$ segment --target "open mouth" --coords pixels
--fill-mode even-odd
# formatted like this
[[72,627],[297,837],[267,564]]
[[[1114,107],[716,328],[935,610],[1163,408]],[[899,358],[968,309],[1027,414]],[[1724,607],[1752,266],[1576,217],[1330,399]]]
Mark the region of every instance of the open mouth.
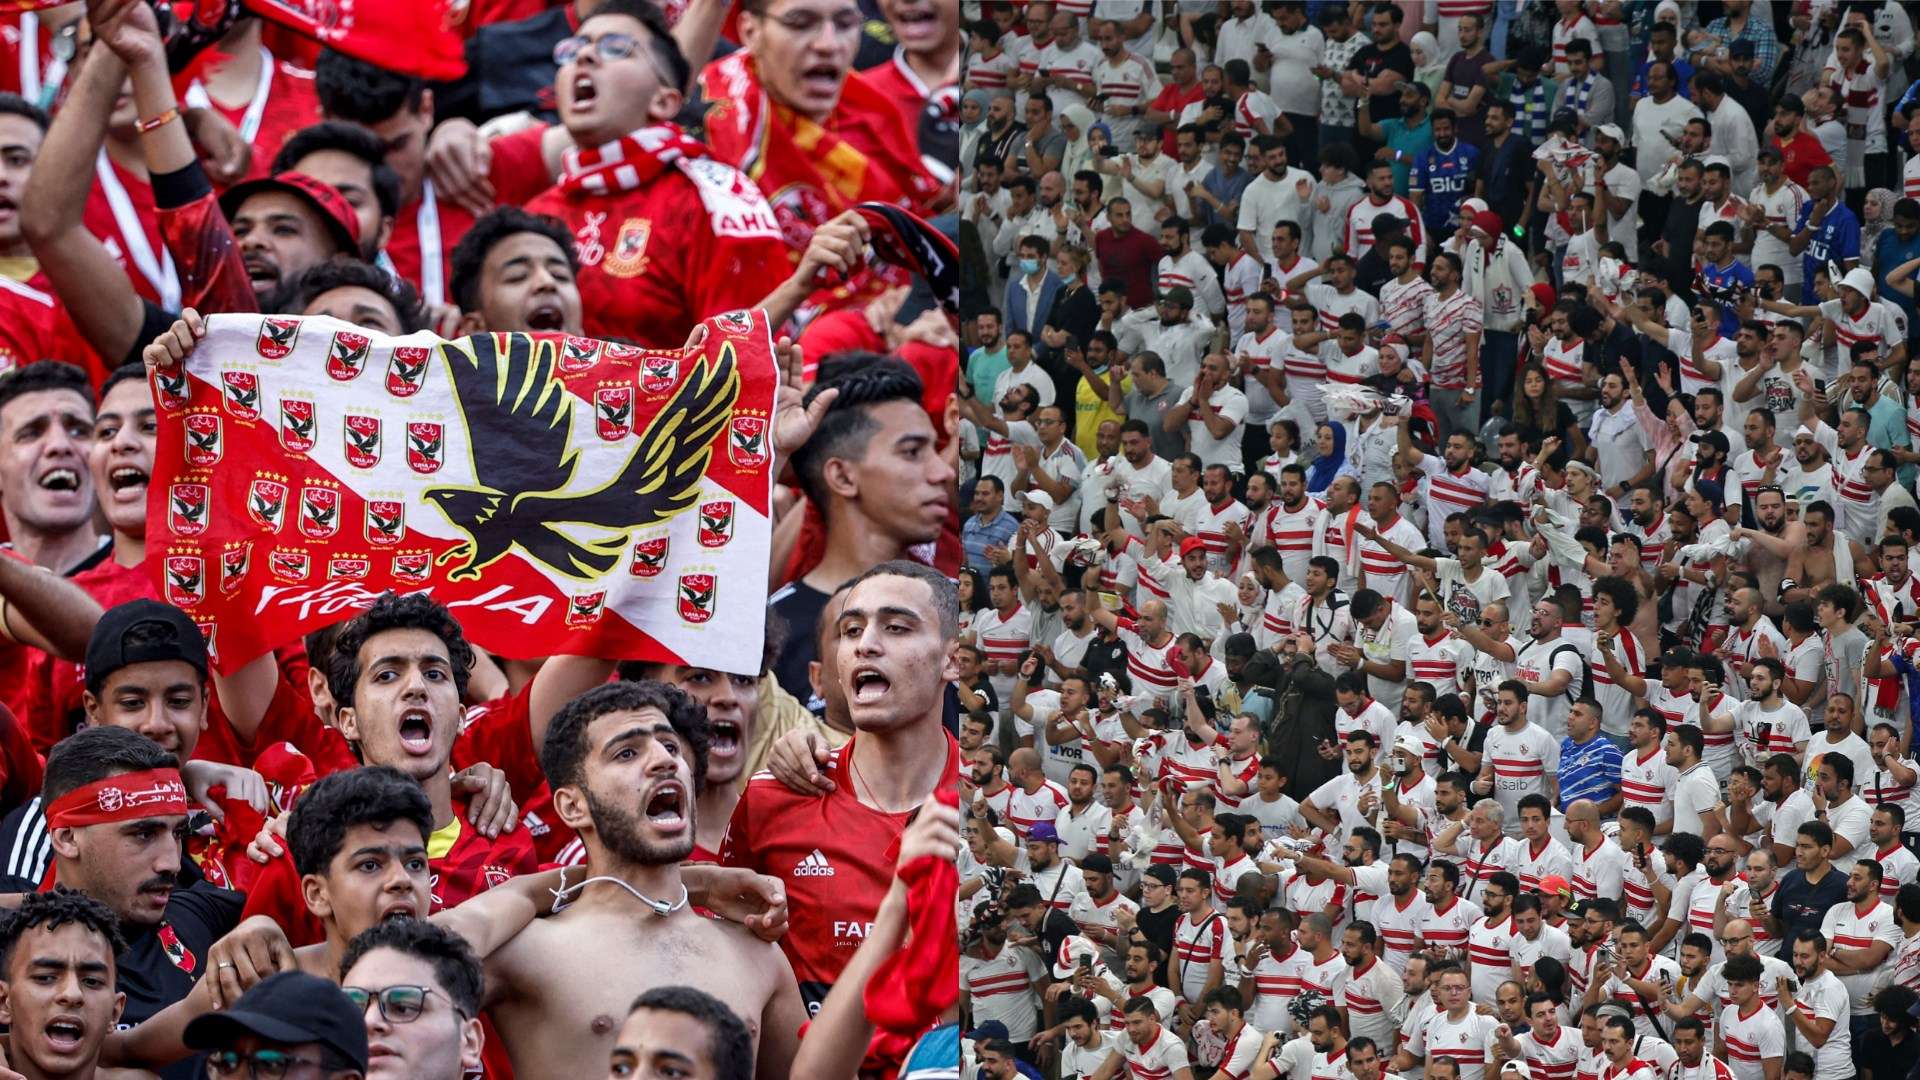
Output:
[[39,477],[38,484],[41,489],[56,492],[79,492],[81,484],[79,471],[71,467],[62,466],[50,469]]
[[710,754],[728,757],[735,755],[739,752],[742,739],[742,728],[738,723],[727,720],[713,720],[712,725],[712,740],[709,750]]
[[890,690],[890,681],[883,673],[871,668],[863,668],[855,671],[852,678],[853,702],[860,704],[867,704],[880,700]]
[[44,1029],[46,1040],[51,1049],[61,1052],[72,1052],[78,1050],[85,1036],[85,1025],[78,1020],[66,1017],[57,1017],[47,1023]]
[[112,492],[117,495],[138,490],[144,493],[149,481],[149,473],[135,466],[128,465],[114,468],[107,476],[108,485]]
[[417,910],[414,904],[408,901],[402,901],[390,905],[382,909],[379,916],[381,921],[396,919],[417,917]]
[[572,103],[575,108],[590,106],[597,98],[597,89],[590,76],[582,74],[575,77],[572,87]]
[[656,829],[671,832],[683,830],[686,825],[686,790],[676,781],[667,781],[656,787],[644,804],[644,813],[649,823]]
[[398,732],[403,749],[408,753],[416,755],[423,755],[431,752],[433,727],[430,715],[423,709],[410,709],[402,714],[399,721]]
[[804,87],[810,94],[821,96],[832,96],[839,93],[845,74],[840,67],[830,64],[821,64],[804,68],[801,72],[801,80]]
[[243,258],[243,264],[251,282],[258,284],[273,284],[279,281],[280,275],[276,265],[268,260],[252,257]]
[[536,332],[558,332],[565,330],[565,317],[564,310],[558,302],[553,300],[546,300],[537,304],[528,312],[526,320],[530,330]]

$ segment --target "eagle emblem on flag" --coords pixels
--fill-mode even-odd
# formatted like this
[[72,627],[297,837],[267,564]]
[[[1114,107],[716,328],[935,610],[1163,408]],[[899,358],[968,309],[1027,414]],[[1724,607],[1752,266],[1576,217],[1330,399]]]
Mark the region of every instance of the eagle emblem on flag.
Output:
[[426,347],[401,346],[392,348],[386,381],[386,388],[389,394],[400,398],[410,397],[417,393],[424,384],[427,366],[432,354],[431,349]]
[[228,413],[236,419],[250,422],[259,419],[259,386],[257,373],[245,371],[224,371],[221,376],[224,392],[223,405]]
[[188,608],[195,606],[205,598],[204,563],[202,557],[187,555],[170,555],[165,558],[165,592],[167,601],[177,607]]
[[256,342],[256,351],[261,357],[272,360],[283,359],[293,351],[301,323],[297,317],[268,317],[262,319]]
[[371,340],[364,335],[347,331],[337,331],[330,342],[327,360],[327,374],[335,381],[350,381],[356,378],[363,370],[371,348]]
[[717,585],[715,575],[708,573],[687,573],[680,576],[678,584],[678,613],[685,622],[697,624],[706,622],[714,616]]
[[202,483],[176,483],[171,486],[169,494],[169,524],[176,535],[184,537],[198,536],[205,532],[208,524],[208,508],[209,490],[207,485]]

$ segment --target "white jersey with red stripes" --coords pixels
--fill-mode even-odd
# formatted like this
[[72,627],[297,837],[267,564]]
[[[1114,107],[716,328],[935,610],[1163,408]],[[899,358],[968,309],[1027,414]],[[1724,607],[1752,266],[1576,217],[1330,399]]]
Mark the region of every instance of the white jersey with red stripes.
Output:
[[1436,907],[1429,905],[1420,929],[1420,936],[1428,949],[1456,950],[1462,956],[1467,948],[1470,927],[1483,916],[1477,904],[1457,896],[1444,906]]
[[[1340,316],[1350,313],[1358,313],[1370,326],[1379,320],[1379,306],[1377,298],[1372,294],[1356,288],[1341,293],[1326,281],[1313,281],[1308,284],[1306,294],[1308,301],[1318,314],[1320,329],[1329,334],[1337,333]],[[1326,354],[1323,347],[1322,358]],[[1340,381],[1358,381],[1349,379]]]
[[1347,212],[1344,251],[1357,261],[1373,248],[1375,242],[1374,225],[1377,218],[1388,215],[1400,218],[1406,224],[1407,234],[1413,244],[1415,266],[1423,265],[1424,233],[1420,211],[1407,196],[1393,195],[1381,203],[1371,193],[1352,205]]
[[1585,1047],[1579,1031],[1564,1025],[1557,1025],[1554,1040],[1544,1040],[1534,1031],[1524,1032],[1513,1037],[1519,1045],[1533,1080],[1574,1080],[1577,1067]]
[[1184,663],[1180,662],[1176,637],[1169,632],[1161,645],[1151,644],[1141,637],[1133,620],[1123,618],[1118,620],[1118,636],[1127,649],[1128,672],[1136,694],[1153,694],[1164,703],[1173,699],[1178,678],[1185,673]]
[[1373,923],[1382,946],[1380,955],[1394,970],[1403,972],[1407,961],[1421,946],[1421,934],[1431,906],[1422,889],[1412,888],[1404,899],[1388,895],[1382,896],[1374,902],[1369,915],[1362,915]]
[[1263,954],[1252,970],[1254,997],[1251,1010],[1247,1015],[1248,1021],[1263,1030],[1290,1036],[1295,1029],[1288,1005],[1299,994],[1305,972],[1311,963],[1311,954],[1296,946],[1283,958],[1276,958],[1270,951]]
[[[1360,567],[1366,574],[1366,585],[1391,601],[1403,607],[1411,603],[1411,581],[1408,567],[1379,543],[1362,535],[1358,543]],[[1383,538],[1409,550],[1419,550],[1425,542],[1419,530],[1402,515],[1396,513],[1390,522],[1373,524]]]
[[1573,858],[1567,847],[1549,833],[1536,843],[1524,837],[1519,838],[1518,860],[1511,869],[1519,879],[1523,892],[1537,892],[1546,878],[1557,876],[1571,880],[1574,864]]
[[1446,1057],[1455,1062],[1461,1080],[1482,1080],[1492,1049],[1494,1029],[1500,1025],[1496,1017],[1481,1014],[1470,1008],[1462,1019],[1455,1020],[1445,1011],[1436,1011],[1428,1022],[1425,1038],[1427,1061]]
[[1516,934],[1510,911],[1499,917],[1485,916],[1473,922],[1468,929],[1468,957],[1471,974],[1471,994],[1475,1001],[1493,1001],[1499,984],[1512,978],[1512,956]]
[[1193,913],[1183,912],[1175,923],[1173,953],[1169,960],[1169,970],[1174,984],[1171,988],[1179,992],[1183,1000],[1197,1004],[1205,990],[1210,965],[1216,961],[1224,961],[1230,950],[1225,919],[1207,907],[1196,920]]
[[1464,513],[1487,504],[1491,482],[1490,474],[1469,465],[1458,472],[1448,468],[1443,457],[1427,454],[1420,459],[1418,467],[1421,472],[1420,496],[1427,508],[1429,545],[1446,551],[1444,531],[1445,518],[1456,512]]
[[1277,500],[1270,504],[1259,525],[1261,537],[1278,551],[1287,577],[1297,583],[1303,583],[1308,569],[1308,563],[1315,553],[1319,530],[1324,526],[1325,503],[1307,495],[1296,508],[1290,508]]
[[1038,788],[1030,792],[1016,785],[1009,787],[1005,822],[1023,842],[1034,824],[1054,821],[1070,802],[1064,788],[1053,781],[1043,779]]
[[1643,806],[1652,813],[1657,824],[1671,820],[1673,811],[1673,795],[1677,774],[1667,761],[1664,751],[1656,743],[1650,752],[1629,748],[1623,756],[1621,778],[1623,806]]
[[1165,1027],[1157,1026],[1153,1037],[1144,1045],[1137,1044],[1130,1037],[1122,1039],[1122,1046],[1128,1080],[1170,1080],[1177,1070],[1189,1069],[1191,1064],[1184,1043]]
[[1906,318],[1899,307],[1885,300],[1870,300],[1858,316],[1847,314],[1843,300],[1836,299],[1819,303],[1820,315],[1833,327],[1838,354],[1848,358],[1854,345],[1863,342],[1873,344],[1882,357],[1906,340]]
[[1438,635],[1430,639],[1423,634],[1416,636],[1411,645],[1411,669],[1413,681],[1423,681],[1432,684],[1438,697],[1456,694],[1461,690],[1465,677],[1471,670],[1474,657],[1474,649],[1454,631],[1443,628]]
[[[1842,902],[1829,909],[1822,923],[1822,931],[1833,949],[1861,950],[1869,948],[1875,941],[1884,941],[1896,949],[1906,937],[1895,916],[1893,904],[1876,895],[1871,905],[1863,911],[1853,902]],[[1873,988],[1876,972],[1849,975],[1835,972],[1850,996],[1853,1012],[1858,1015],[1870,1012],[1867,1002]]]
[[1777,1011],[1756,995],[1748,1010],[1729,1004],[1719,1014],[1719,1036],[1726,1048],[1726,1060],[1715,1080],[1765,1080],[1765,1060],[1783,1058],[1785,1043],[1784,1027]]
[[1378,1046],[1391,1046],[1398,1028],[1396,1015],[1406,997],[1401,974],[1377,957],[1366,960],[1365,966],[1350,968],[1334,1002],[1347,1010],[1351,1036],[1371,1038]]
[[1621,898],[1625,873],[1631,865],[1631,857],[1612,837],[1603,837],[1600,843],[1590,850],[1584,847],[1576,848],[1571,854],[1573,869],[1568,881],[1576,899],[1587,900],[1603,897],[1614,899]]

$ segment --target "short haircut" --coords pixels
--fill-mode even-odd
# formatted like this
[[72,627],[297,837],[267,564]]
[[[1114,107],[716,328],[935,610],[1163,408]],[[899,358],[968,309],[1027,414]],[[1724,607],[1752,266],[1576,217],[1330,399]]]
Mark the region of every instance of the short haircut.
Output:
[[370,126],[390,119],[402,110],[417,111],[422,104],[426,83],[420,77],[392,71],[330,48],[321,51],[314,68],[314,89],[324,112],[329,116]]
[[339,976],[343,986],[349,972],[361,958],[373,951],[384,948],[424,961],[430,967],[439,986],[463,1017],[477,1017],[483,1001],[484,978],[482,965],[464,938],[438,925],[419,918],[400,918],[384,920],[361,932],[348,945],[340,962]]
[[346,120],[327,120],[299,129],[286,138],[271,163],[272,174],[292,171],[298,162],[314,153],[330,150],[343,152],[366,163],[371,173],[371,189],[382,215],[391,218],[400,208],[400,178],[386,161],[386,148],[379,136],[359,123]]
[[341,851],[349,830],[358,825],[386,826],[399,820],[417,825],[424,845],[433,832],[431,803],[420,783],[387,766],[369,766],[325,775],[304,791],[295,805],[287,827],[287,845],[299,875],[324,874],[332,859]]
[[958,635],[958,587],[953,579],[927,565],[909,560],[895,559],[875,565],[864,571],[849,582],[848,587],[856,586],[872,578],[887,576],[905,577],[920,581],[928,587],[942,634],[949,641]]
[[708,1054],[712,1061],[717,1080],[751,1080],[754,1075],[754,1050],[751,1036],[744,1022],[726,1003],[705,992],[688,986],[674,985],[653,988],[641,994],[632,1004],[629,1014],[641,1010],[672,1012],[687,1016],[700,1023],[707,1031],[709,1038]]
[[31,362],[4,374],[0,374],[0,414],[14,400],[27,394],[46,391],[71,390],[88,403],[90,410],[96,406],[96,399],[88,375],[81,367],[55,359],[33,358]]
[[[649,0],[603,0],[586,19],[614,15],[628,16],[642,23],[648,32],[646,43],[658,68],[666,77],[663,81],[672,88],[683,92],[688,89],[691,77],[691,67],[672,32],[662,8]],[[757,15],[765,14],[766,0],[745,0],[744,9]]]
[[858,354],[865,362],[852,364],[830,380],[817,381],[805,396],[808,403],[821,392],[830,388],[840,391],[811,436],[793,455],[793,462],[804,489],[817,506],[824,510],[828,499],[823,475],[830,459],[863,460],[880,425],[873,417],[875,407],[901,401],[919,406],[925,387],[917,372],[902,360],[868,353]]
[[148,738],[128,729],[111,726],[95,726],[81,729],[53,746],[47,756],[41,794],[43,805],[50,805],[69,792],[112,776],[125,773],[180,767],[178,758]]
[[586,733],[592,722],[611,712],[656,708],[665,715],[675,733],[686,741],[696,793],[704,789],[712,730],[704,706],[677,687],[654,681],[619,681],[599,686],[565,704],[552,719],[540,752],[540,765],[551,787],[585,786],[585,761],[590,751]]
[[0,93],[0,114],[16,115],[25,118],[35,125],[44,136],[50,126],[50,117],[47,111],[18,94],[9,92]]
[[361,673],[360,650],[371,638],[383,632],[406,629],[424,630],[437,636],[446,647],[457,691],[464,698],[468,679],[474,664],[474,651],[465,638],[461,626],[446,608],[422,592],[401,596],[390,591],[380,596],[363,612],[343,624],[335,642],[335,651],[326,673],[329,690],[338,706],[351,707],[354,703],[354,690]]
[[363,260],[337,257],[316,263],[279,287],[263,305],[266,309],[292,315],[300,315],[321,295],[338,288],[357,287],[366,289],[384,298],[393,307],[401,332],[410,333],[426,328],[427,318],[421,299],[410,283]]
[[562,253],[570,269],[577,274],[578,266],[571,233],[563,223],[550,216],[533,214],[514,206],[499,206],[481,216],[461,238],[452,251],[449,296],[464,313],[479,310],[482,269],[491,250],[504,240],[522,233],[536,233],[552,240]]

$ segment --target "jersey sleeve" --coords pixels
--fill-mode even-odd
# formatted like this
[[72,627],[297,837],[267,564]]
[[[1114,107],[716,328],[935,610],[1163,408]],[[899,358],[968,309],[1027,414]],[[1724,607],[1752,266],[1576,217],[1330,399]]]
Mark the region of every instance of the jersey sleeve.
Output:
[[159,226],[164,243],[173,256],[181,285],[181,304],[205,314],[221,312],[258,312],[259,305],[232,229],[217,201],[210,182],[197,161],[178,171],[152,176]]
[[538,765],[538,752],[532,742],[530,719],[531,681],[518,693],[477,707],[456,738],[451,761],[457,770],[482,762],[504,771],[514,799],[524,805],[535,797],[546,780]]

